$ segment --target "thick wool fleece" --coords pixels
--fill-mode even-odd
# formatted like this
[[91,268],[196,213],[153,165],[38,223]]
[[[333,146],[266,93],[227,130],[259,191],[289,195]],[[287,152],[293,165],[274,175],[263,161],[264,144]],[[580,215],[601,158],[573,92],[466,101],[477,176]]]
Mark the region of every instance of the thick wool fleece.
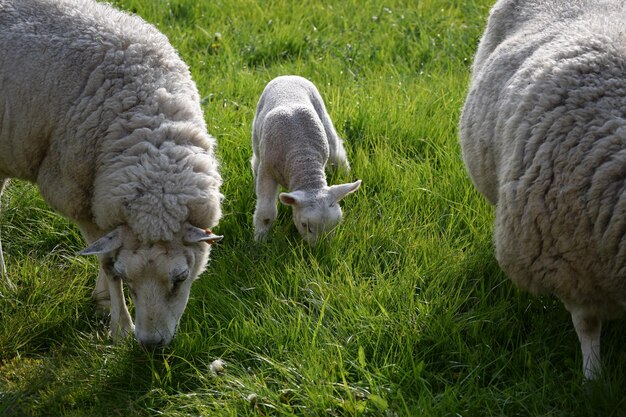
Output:
[[476,187],[493,203],[497,205],[495,231],[496,256],[504,271],[519,286],[534,293],[549,292],[558,296],[571,311],[584,311],[586,316],[604,320],[624,313],[626,306],[626,42],[624,28],[626,13],[623,2],[589,0],[529,1],[507,0],[496,3],[476,55],[470,89],[461,119],[461,143],[465,162]]
[[270,176],[282,186],[289,190],[319,190],[327,186],[325,168],[341,168],[350,170],[342,140],[337,133],[318,90],[313,83],[302,77],[290,75],[277,77],[268,83],[258,103],[253,125],[252,144],[254,150],[251,162],[254,172],[262,160],[264,169],[271,169]]
[[221,216],[219,188],[221,181],[213,151],[215,141],[206,131],[197,91],[187,67],[179,57],[164,35],[138,17],[122,13],[105,4],[87,0],[0,0],[0,178],[14,177],[36,182],[47,202],[61,213],[80,223],[94,223],[104,232],[126,223],[143,242],[170,240],[186,220],[199,227],[213,227]]

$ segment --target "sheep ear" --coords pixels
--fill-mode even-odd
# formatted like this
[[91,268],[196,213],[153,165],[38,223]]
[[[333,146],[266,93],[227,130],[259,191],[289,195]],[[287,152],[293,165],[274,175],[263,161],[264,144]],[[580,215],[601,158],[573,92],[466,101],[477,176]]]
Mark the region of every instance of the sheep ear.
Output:
[[279,198],[280,202],[285,205],[296,206],[302,205],[306,199],[305,193],[299,190],[287,193],[280,193]]
[[94,255],[106,253],[113,251],[119,248],[122,244],[122,235],[121,230],[119,227],[114,230],[106,235],[100,238],[84,249],[77,254],[82,255]]
[[337,202],[344,198],[347,195],[355,192],[360,186],[362,181],[360,180],[354,181],[356,182],[330,186],[329,192],[332,198]]
[[223,239],[223,236],[219,235],[215,235],[210,229],[204,229],[200,228],[190,225],[186,225],[184,237],[184,241],[188,243],[192,243],[205,242],[209,244],[213,244]]

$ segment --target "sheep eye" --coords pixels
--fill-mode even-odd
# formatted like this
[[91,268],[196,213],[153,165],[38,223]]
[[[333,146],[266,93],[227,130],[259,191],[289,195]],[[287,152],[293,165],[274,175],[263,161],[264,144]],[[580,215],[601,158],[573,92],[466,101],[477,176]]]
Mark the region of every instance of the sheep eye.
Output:
[[186,269],[182,271],[177,273],[172,277],[172,281],[175,285],[180,283],[186,280],[189,276],[189,271],[190,270]]

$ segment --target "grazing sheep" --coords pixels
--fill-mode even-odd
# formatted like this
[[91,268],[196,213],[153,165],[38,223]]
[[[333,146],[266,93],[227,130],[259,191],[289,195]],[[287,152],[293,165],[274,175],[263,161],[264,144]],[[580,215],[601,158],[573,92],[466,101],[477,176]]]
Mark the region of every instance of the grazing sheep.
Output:
[[[213,152],[215,141],[207,132],[196,89],[187,67],[163,35],[141,19],[118,11],[108,5],[89,0],[0,0],[0,181],[13,177],[36,183],[48,204],[76,223],[90,246],[80,254],[98,254],[101,268],[93,295],[100,307],[110,308],[112,336],[116,340],[134,331],[136,338],[145,345],[165,345],[171,341],[188,300],[191,284],[207,263],[211,244],[221,239],[209,231],[221,217],[221,179]],[[136,311],[134,327],[125,302],[123,284],[128,286]]]
[[347,172],[350,168],[342,140],[338,135],[327,112],[323,101],[315,85],[306,79],[298,76],[281,76],[270,81],[264,90],[258,103],[252,129],[252,141],[253,153],[251,164],[256,183],[257,202],[254,217],[255,240],[264,240],[277,216],[276,200],[279,185],[289,189],[278,196],[281,203],[292,206],[294,222],[299,232],[307,242],[313,244],[321,237],[329,233],[341,220],[342,212],[338,202],[348,194],[355,192],[361,184],[361,180],[351,183],[328,186],[324,171],[325,167],[340,168]]
[[464,159],[474,184],[496,206],[495,235],[496,258],[506,274],[520,287],[533,293],[552,293],[561,300],[570,313],[581,344],[585,378],[596,378],[600,372],[600,333],[602,321],[620,316],[626,311],[626,90],[626,39],[624,35],[625,9],[621,2],[589,0],[565,0],[546,2],[542,0],[499,0],[493,8],[475,58],[471,85],[461,118],[461,142]]

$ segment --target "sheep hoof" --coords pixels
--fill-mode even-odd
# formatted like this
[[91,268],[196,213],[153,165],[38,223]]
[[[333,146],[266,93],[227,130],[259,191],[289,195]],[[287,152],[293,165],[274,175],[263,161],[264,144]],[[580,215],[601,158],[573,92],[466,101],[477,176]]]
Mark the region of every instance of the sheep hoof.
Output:
[[266,242],[269,231],[274,220],[270,218],[264,218],[262,219],[255,219],[254,237],[255,241],[260,242]]
[[267,241],[267,232],[255,232],[254,238],[256,242],[263,243]]

